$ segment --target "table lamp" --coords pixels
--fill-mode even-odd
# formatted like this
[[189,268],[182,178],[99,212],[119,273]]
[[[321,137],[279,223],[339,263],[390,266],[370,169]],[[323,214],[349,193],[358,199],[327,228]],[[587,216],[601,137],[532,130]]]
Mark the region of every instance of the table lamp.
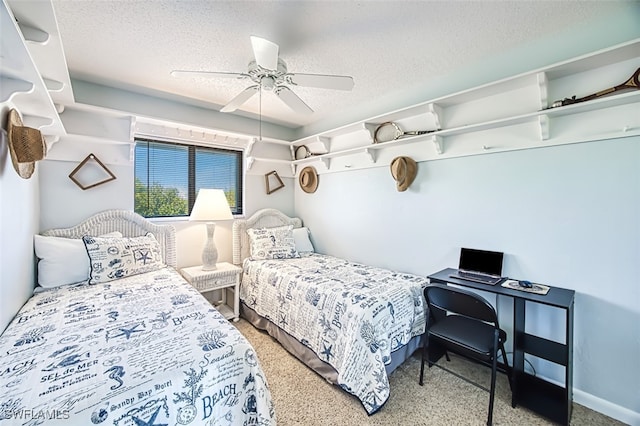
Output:
[[215,221],[233,219],[229,205],[223,190],[219,189],[199,189],[198,194],[189,219],[191,221],[206,221],[207,236],[202,255],[202,263],[203,261],[202,271],[215,270],[218,257],[218,252],[214,240]]

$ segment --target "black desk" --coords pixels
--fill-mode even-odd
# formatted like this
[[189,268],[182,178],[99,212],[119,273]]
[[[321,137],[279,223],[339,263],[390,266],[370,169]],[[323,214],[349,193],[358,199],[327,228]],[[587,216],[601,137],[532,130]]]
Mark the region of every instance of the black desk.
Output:
[[[513,323],[513,365],[514,377],[512,399],[512,406],[520,404],[560,424],[568,425],[571,417],[572,401],[573,318],[574,296],[576,291],[552,287],[545,296],[506,288],[499,284],[493,285],[483,284],[449,277],[457,272],[457,269],[447,268],[428,277],[432,283],[453,284],[501,295],[512,297],[514,301]],[[565,343],[560,343],[530,334],[525,333],[525,310],[527,301],[550,306],[565,310]],[[547,360],[565,367],[565,382],[563,386],[543,380],[524,371],[524,359],[525,353]]]

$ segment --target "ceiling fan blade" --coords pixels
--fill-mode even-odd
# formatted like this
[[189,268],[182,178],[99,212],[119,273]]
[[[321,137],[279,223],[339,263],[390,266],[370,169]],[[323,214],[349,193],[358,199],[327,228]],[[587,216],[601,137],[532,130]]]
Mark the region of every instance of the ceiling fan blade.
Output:
[[248,74],[238,73],[218,72],[204,71],[178,70],[174,70],[169,74],[174,77],[202,77],[207,78],[211,77],[218,78],[228,78],[245,79],[250,77]]
[[305,114],[310,114],[314,111],[301,99],[292,91],[288,87],[284,86],[278,86],[273,92],[288,106],[294,111],[298,113]]
[[272,70],[277,70],[278,60],[279,46],[271,41],[255,36],[250,36],[253,50],[257,65],[265,69]]
[[219,111],[223,112],[232,112],[234,111],[248,100],[260,90],[258,85],[247,87],[247,88],[241,92],[235,97],[226,105]]
[[324,88],[327,89],[344,90],[346,91],[351,90],[354,86],[354,82],[353,78],[349,76],[331,75],[309,74],[285,74],[285,80],[289,83],[295,85],[306,87]]

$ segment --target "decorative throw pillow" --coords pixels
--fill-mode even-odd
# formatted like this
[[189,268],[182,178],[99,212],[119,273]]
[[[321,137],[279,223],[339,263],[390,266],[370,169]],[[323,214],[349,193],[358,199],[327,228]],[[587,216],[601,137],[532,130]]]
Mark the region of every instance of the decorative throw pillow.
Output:
[[125,277],[161,269],[165,266],[163,260],[159,244],[153,234],[149,233],[144,236],[128,238],[107,238],[84,236],[83,240],[90,260],[90,284],[102,283]]
[[[90,269],[89,260],[85,246],[82,239],[78,238],[69,238],[49,236],[34,235],[34,247],[36,255],[39,260],[37,265],[38,271],[38,283],[41,287],[48,288],[84,282],[88,282]],[[122,237],[120,231],[102,235],[102,237]]]
[[313,245],[310,240],[310,230],[306,227],[297,228],[293,229],[293,235],[295,243],[296,250],[300,253],[305,252],[315,252]]
[[250,255],[252,260],[278,259],[299,258],[300,256],[296,249],[292,231],[294,227],[291,225],[271,228],[247,229],[250,240]]

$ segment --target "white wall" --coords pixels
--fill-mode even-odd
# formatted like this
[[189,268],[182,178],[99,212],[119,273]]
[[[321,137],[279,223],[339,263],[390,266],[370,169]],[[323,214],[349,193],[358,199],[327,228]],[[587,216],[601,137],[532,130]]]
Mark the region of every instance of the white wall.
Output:
[[218,130],[223,130],[236,133],[257,135],[261,129],[262,134],[266,137],[288,140],[293,138],[293,131],[289,128],[266,122],[259,125],[258,120],[235,114],[222,113],[209,107],[202,107],[190,105],[181,102],[179,97],[174,101],[104,86],[79,80],[73,79],[72,82],[75,101],[80,104],[91,105],[102,109],[118,111],[139,117],[148,117],[171,122],[183,123]]
[[[313,242],[318,251],[384,267],[424,275],[457,265],[459,247],[464,246],[505,252],[504,275],[575,290],[574,386],[578,403],[581,395],[590,398],[590,405],[605,411],[613,404],[618,413],[627,411],[629,423],[640,422],[640,401],[638,395],[640,339],[640,152],[639,137],[418,163],[418,176],[410,189],[402,193],[395,191],[395,183],[387,167],[348,172],[321,174],[317,193],[307,194],[296,188],[295,211],[311,229]],[[529,318],[528,331],[559,339],[565,325],[551,309],[528,309]],[[538,365],[538,373],[558,380],[564,371]],[[502,315],[510,309],[510,301],[501,301]]]
[[85,190],[80,189],[68,176],[79,163],[65,161],[44,160],[40,163],[41,208],[40,223],[40,230],[73,226],[92,215],[107,209],[116,209],[133,210],[134,203],[133,196],[133,166],[106,165],[116,177],[116,180]]
[[37,232],[40,206],[38,179],[40,163],[36,163],[36,170],[29,180],[22,179],[14,170],[8,150],[5,128],[6,117],[10,106],[2,103],[0,110],[2,114],[0,120],[1,124],[0,153],[0,334],[34,290],[34,267],[33,234]]

